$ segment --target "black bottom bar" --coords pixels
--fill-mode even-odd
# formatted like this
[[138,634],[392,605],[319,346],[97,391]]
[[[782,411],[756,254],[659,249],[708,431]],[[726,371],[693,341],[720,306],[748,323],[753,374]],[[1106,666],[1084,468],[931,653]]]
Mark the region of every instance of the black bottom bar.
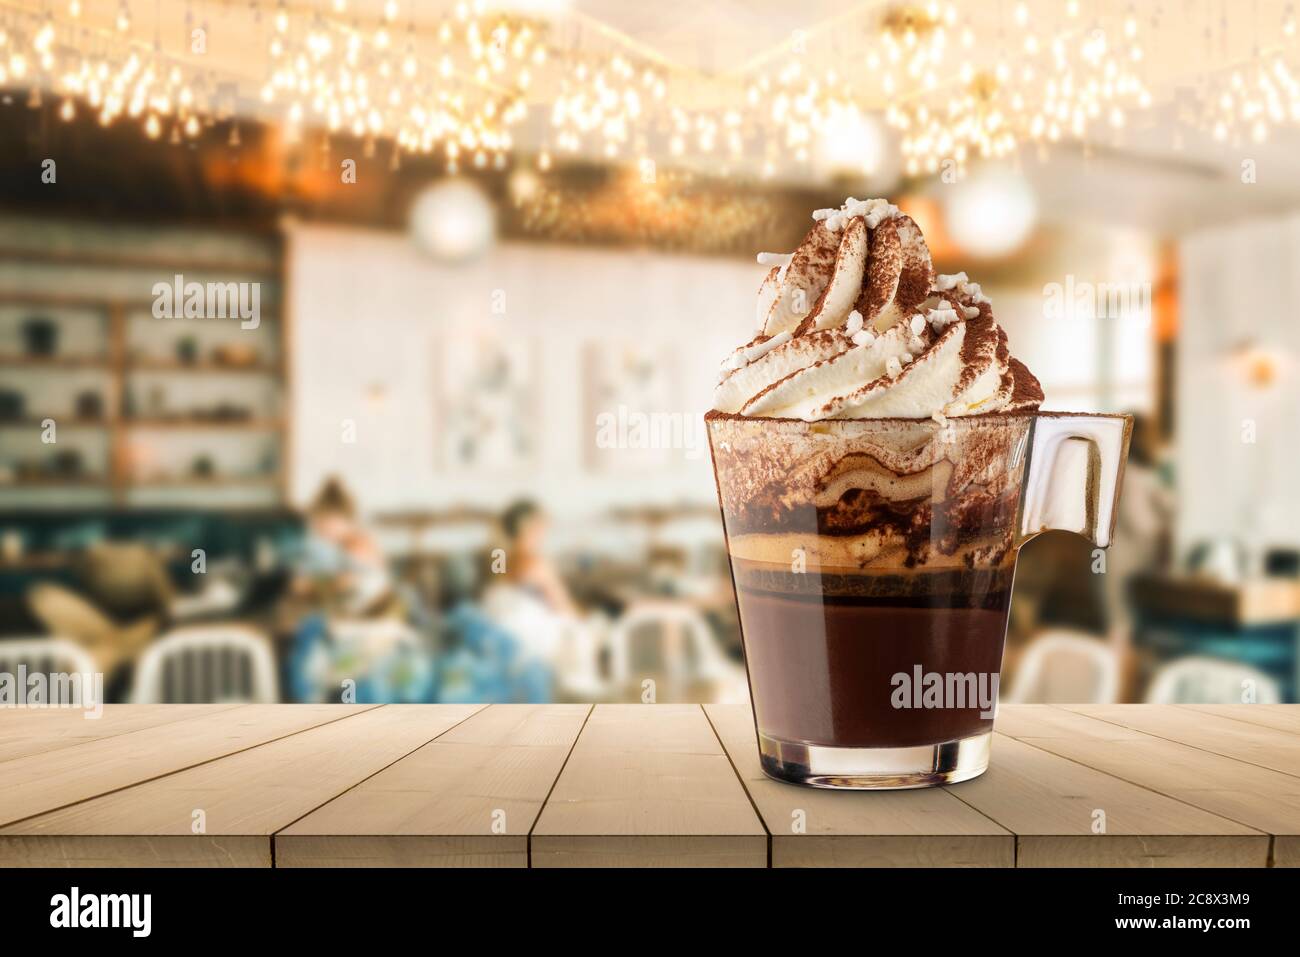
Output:
[[[421,942],[430,949],[478,939],[498,946],[504,938],[549,947],[620,948],[636,940],[697,950],[702,938],[734,943],[751,938],[775,947],[790,940],[856,949],[895,940],[946,947],[977,943],[1076,943],[1098,937],[1180,941],[1197,936],[1227,947],[1253,933],[1294,933],[1298,870],[809,870],[805,871],[581,870],[9,870],[0,871],[0,909],[6,946],[41,938],[201,945],[286,943],[302,946]],[[115,922],[118,927],[70,927],[75,909],[77,924]]]

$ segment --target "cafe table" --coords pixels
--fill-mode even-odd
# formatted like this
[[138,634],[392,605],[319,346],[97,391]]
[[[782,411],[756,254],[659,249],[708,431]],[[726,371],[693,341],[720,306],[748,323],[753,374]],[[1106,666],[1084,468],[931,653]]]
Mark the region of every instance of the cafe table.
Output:
[[866,793],[809,789],[769,780],[761,772],[747,705],[223,705],[109,705],[97,720],[65,708],[0,710],[0,866],[223,866],[268,867],[410,866],[573,867],[656,866],[813,867],[1300,866],[1300,706],[1004,705],[997,716],[991,766],[981,778],[944,788]]

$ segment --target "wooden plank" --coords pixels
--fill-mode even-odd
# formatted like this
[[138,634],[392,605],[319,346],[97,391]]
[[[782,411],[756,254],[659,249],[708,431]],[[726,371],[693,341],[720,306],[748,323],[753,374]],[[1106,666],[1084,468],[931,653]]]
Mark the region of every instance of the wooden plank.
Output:
[[[34,866],[91,866],[103,860],[103,847],[112,848],[116,866],[203,865],[271,866],[271,835],[406,755],[480,709],[480,705],[408,705],[376,708],[193,767],[0,829],[0,863]],[[194,833],[199,812],[203,815],[201,833]]]
[[[948,791],[1017,835],[1017,866],[1040,867],[1106,866],[1111,867],[1263,866],[1268,859],[1268,835],[1004,734],[995,733],[989,770],[979,778],[949,787]],[[1102,742],[1103,749],[1116,746],[1114,742]]]
[[[1063,709],[1162,738],[1284,773],[1300,776],[1300,738],[1289,732],[1247,723],[1208,713],[1198,713],[1177,707],[1142,705],[1063,705]],[[1240,705],[1243,710],[1251,705]]]
[[1273,856],[1274,865],[1300,865],[1300,778],[1111,724],[1066,709],[1023,706],[1003,709],[997,718],[999,728],[1025,742],[1231,820],[1275,836]]
[[707,705],[704,709],[770,834],[772,867],[843,866],[866,867],[944,867],[1014,866],[1015,836],[942,788],[895,791],[852,792],[800,787],[771,779],[762,772],[749,705]]
[[531,835],[531,859],[534,867],[569,866],[766,866],[768,837],[700,705],[607,705],[595,706]]
[[0,763],[18,758],[80,744],[178,721],[200,718],[241,706],[236,704],[159,705],[133,705],[112,704],[104,706],[102,715],[97,718],[89,718],[86,712],[72,708],[0,710]]
[[10,868],[179,867],[271,867],[269,838],[252,836],[226,836],[218,838],[193,835],[87,835],[71,834],[52,836],[10,835],[0,829],[0,867]]
[[1300,735],[1300,706],[1292,705],[1234,705],[1178,705],[1180,709],[1207,714],[1212,714],[1249,724],[1267,727],[1293,734]]
[[4,787],[0,789],[0,826],[186,768],[325,723],[345,719],[375,707],[371,705],[251,705],[212,714],[203,720],[175,722],[16,759],[4,765]]
[[276,867],[305,866],[528,866],[528,835],[592,707],[588,705],[500,705],[489,707],[275,835]]

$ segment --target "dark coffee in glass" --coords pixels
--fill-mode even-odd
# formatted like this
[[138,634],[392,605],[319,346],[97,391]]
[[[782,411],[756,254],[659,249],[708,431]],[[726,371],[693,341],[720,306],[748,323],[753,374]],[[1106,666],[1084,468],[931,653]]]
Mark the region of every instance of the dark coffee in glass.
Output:
[[975,777],[987,767],[1015,563],[1019,546],[1037,531],[1063,526],[1107,545],[1129,424],[1124,417],[998,414],[949,420],[832,420],[813,423],[712,414],[707,419],[736,594],[761,758],[766,773],[779,779],[825,787],[899,788],[949,783]]

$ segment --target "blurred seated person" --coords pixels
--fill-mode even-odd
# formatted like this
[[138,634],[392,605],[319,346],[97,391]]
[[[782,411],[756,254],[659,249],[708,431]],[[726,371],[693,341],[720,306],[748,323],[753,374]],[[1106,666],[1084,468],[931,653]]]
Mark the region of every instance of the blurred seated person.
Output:
[[325,481],[307,510],[307,535],[298,565],[294,591],[297,596],[314,599],[332,613],[355,617],[373,617],[402,614],[385,559],[375,539],[360,521],[354,500],[338,479],[333,476]]
[[26,595],[30,610],[49,633],[79,643],[94,657],[97,667],[107,676],[108,698],[117,701],[133,659],[170,621],[175,592],[163,562],[151,547],[136,543],[104,542],[91,546],[77,564],[75,588],[55,582],[41,582],[32,586]]
[[513,583],[541,601],[553,612],[560,615],[577,615],[577,609],[562,578],[546,551],[546,539],[549,529],[549,518],[534,501],[520,500],[508,507],[502,516],[501,523],[505,538],[505,566],[502,574],[505,581]]
[[513,634],[526,653],[545,661],[554,661],[560,650],[565,628],[579,620],[579,612],[563,580],[546,550],[546,538],[549,528],[548,517],[538,504],[530,500],[521,500],[509,505],[500,519],[503,540],[500,547],[493,550],[489,565],[492,574],[483,598],[484,613],[492,620]]
[[432,623],[413,590],[395,581],[377,541],[360,520],[353,498],[337,478],[327,479],[306,511],[306,538],[296,565],[291,598],[278,609],[285,629],[293,635],[287,661],[288,684],[294,700],[301,702],[337,701],[350,685],[352,696],[341,700],[367,703],[432,701],[435,690],[435,661],[428,634]]

